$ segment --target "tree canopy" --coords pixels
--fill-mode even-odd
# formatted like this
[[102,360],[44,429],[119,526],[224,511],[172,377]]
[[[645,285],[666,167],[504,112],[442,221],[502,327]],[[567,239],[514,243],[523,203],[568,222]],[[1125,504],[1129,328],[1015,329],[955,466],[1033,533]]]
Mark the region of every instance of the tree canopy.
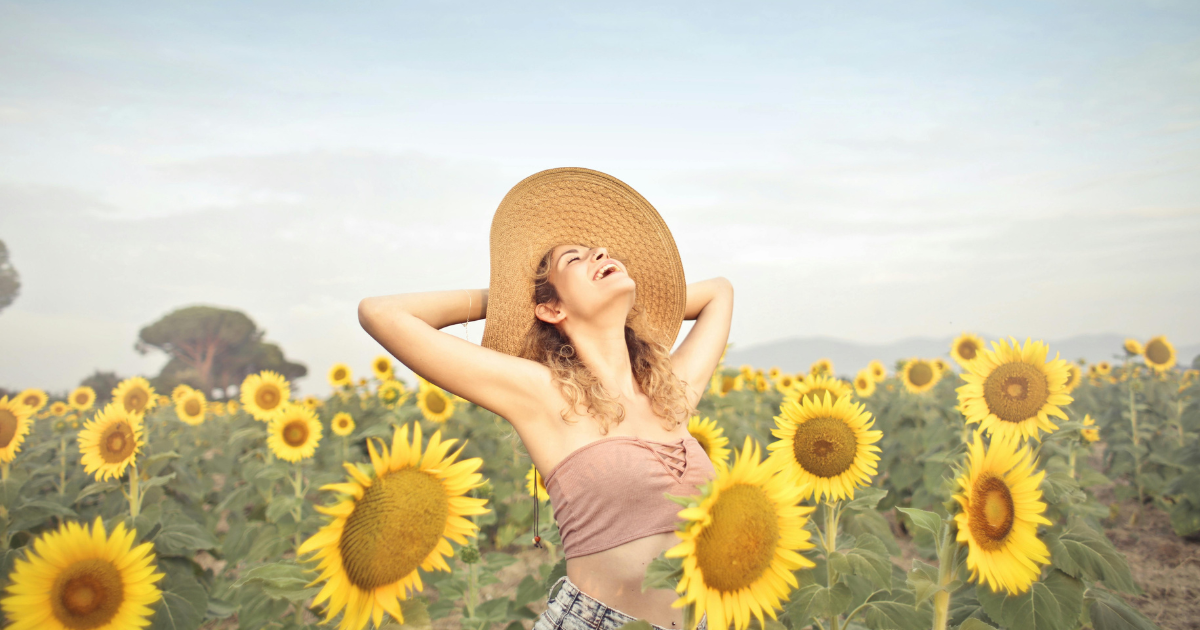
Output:
[[246,375],[266,369],[278,372],[290,380],[307,375],[307,368],[302,364],[288,361],[279,345],[262,341],[265,333],[245,314],[236,310],[205,306],[192,306],[176,310],[140,330],[136,349],[143,354],[154,348],[165,353],[171,358],[154,381],[155,388],[166,393],[182,382],[211,395],[214,389],[224,390],[232,385],[239,385]]
[[0,241],[0,311],[12,304],[18,295],[20,287],[19,275],[11,263],[6,245],[3,241]]

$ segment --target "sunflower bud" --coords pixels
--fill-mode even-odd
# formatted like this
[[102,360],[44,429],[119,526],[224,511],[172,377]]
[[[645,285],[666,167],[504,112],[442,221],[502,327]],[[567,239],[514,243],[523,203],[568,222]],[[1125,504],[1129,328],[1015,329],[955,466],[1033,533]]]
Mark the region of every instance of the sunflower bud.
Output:
[[474,546],[467,546],[460,548],[459,554],[461,561],[467,564],[473,564],[478,563],[481,559],[481,555],[479,549]]

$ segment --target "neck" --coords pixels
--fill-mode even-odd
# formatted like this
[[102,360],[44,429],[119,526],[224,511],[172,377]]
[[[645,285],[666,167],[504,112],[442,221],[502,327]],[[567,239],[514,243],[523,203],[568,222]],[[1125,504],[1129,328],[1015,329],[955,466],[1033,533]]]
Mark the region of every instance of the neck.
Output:
[[619,327],[612,326],[585,330],[571,330],[569,336],[579,358],[600,381],[606,391],[618,398],[635,399],[642,393],[634,378],[628,349],[625,338],[623,321]]

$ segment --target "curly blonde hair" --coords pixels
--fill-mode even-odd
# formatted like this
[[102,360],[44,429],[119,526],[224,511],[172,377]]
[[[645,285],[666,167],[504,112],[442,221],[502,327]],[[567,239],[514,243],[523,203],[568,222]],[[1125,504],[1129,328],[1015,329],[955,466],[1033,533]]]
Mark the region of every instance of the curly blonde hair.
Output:
[[[606,392],[599,380],[579,358],[568,336],[554,325],[535,318],[534,324],[527,333],[520,356],[543,364],[550,368],[553,380],[569,404],[559,413],[563,420],[570,423],[570,414],[581,405],[601,424],[601,435],[606,435],[611,425],[621,423],[625,417],[625,407]],[[635,304],[627,318],[624,331],[634,378],[649,399],[655,414],[667,420],[666,430],[672,430],[695,413],[686,396],[686,384],[673,373],[670,360],[670,347],[651,331],[640,305]],[[552,247],[541,259],[533,271],[534,283],[533,304],[554,303],[560,299],[556,289],[549,279]]]

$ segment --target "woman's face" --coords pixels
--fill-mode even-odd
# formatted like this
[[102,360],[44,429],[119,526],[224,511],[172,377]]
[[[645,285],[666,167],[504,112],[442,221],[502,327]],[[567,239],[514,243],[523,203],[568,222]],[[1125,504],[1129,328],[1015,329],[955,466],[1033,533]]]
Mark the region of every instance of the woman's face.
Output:
[[[541,317],[544,309],[551,312],[551,318],[560,315],[588,320],[601,319],[610,316],[623,326],[634,301],[636,285],[623,263],[609,256],[606,247],[589,247],[577,244],[558,245],[551,254],[549,280],[553,285],[560,299],[559,305],[539,305],[538,310]],[[561,319],[553,321],[543,316],[542,318],[557,324]]]

